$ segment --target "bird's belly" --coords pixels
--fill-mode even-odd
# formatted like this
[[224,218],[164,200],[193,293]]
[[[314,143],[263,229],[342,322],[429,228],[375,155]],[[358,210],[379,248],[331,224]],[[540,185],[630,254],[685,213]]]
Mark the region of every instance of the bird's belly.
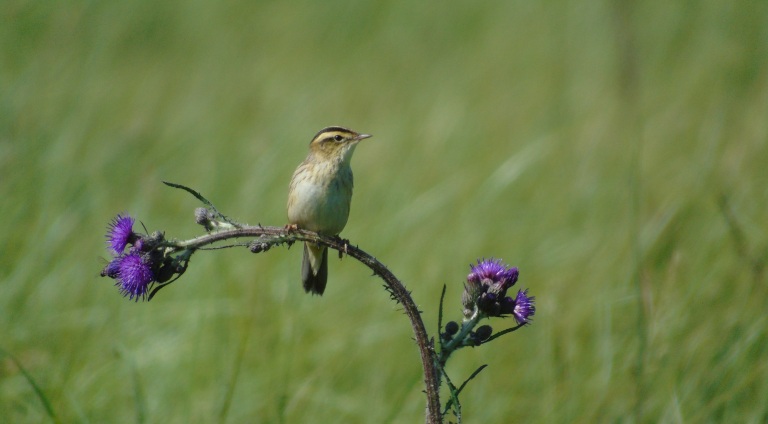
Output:
[[339,184],[319,185],[312,182],[305,181],[295,186],[291,204],[288,210],[289,222],[297,225],[301,228],[329,235],[336,235],[340,233],[346,224],[350,210],[351,190]]

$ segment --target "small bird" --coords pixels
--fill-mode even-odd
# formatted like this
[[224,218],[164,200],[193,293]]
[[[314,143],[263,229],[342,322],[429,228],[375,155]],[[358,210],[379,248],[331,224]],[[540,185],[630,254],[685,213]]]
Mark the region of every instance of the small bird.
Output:
[[[309,143],[309,155],[296,169],[290,182],[287,206],[289,226],[308,230],[330,236],[337,236],[344,228],[348,219],[353,189],[353,175],[350,164],[351,158],[358,142],[372,136],[358,133],[347,128],[332,126],[320,130]],[[327,248],[312,243],[304,242],[302,270],[302,282],[305,292],[322,295],[327,283]]]

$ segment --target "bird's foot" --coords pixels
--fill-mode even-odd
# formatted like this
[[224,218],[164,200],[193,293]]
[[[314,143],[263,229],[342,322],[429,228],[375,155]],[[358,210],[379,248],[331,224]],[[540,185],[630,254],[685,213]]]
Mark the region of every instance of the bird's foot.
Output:
[[339,250],[339,256],[340,260],[342,258],[344,254],[348,254],[349,241],[348,239],[344,239],[338,236],[338,235],[334,237],[339,241],[339,242],[343,244],[344,247],[343,250]]

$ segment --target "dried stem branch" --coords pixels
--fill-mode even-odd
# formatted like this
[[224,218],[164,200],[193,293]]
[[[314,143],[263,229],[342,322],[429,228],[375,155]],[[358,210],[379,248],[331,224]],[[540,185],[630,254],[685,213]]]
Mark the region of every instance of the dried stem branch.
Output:
[[310,231],[298,229],[292,230],[281,227],[259,226],[245,226],[219,231],[184,241],[167,241],[166,248],[172,251],[193,251],[221,241],[244,238],[256,239],[252,245],[262,246],[252,251],[263,251],[264,247],[282,244],[290,244],[297,241],[307,241],[323,245],[346,254],[364,264],[383,280],[388,291],[395,300],[402,305],[405,313],[410,321],[421,357],[424,374],[425,392],[427,396],[427,408],[426,423],[431,424],[442,423],[441,406],[439,398],[440,373],[435,367],[434,344],[429,338],[418,308],[402,282],[394,276],[390,270],[373,256],[337,237],[324,236]]

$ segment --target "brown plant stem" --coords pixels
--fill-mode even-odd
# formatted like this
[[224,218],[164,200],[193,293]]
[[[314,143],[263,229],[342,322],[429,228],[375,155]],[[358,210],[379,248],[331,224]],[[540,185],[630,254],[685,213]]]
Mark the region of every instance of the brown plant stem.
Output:
[[[426,423],[431,424],[443,423],[439,395],[440,375],[435,366],[433,341],[429,338],[418,308],[402,282],[396,278],[388,268],[374,257],[341,238],[321,235],[310,231],[257,225],[259,226],[246,226],[214,232],[206,235],[183,241],[165,241],[165,248],[172,252],[186,250],[193,251],[226,240],[252,238],[255,243],[271,246],[283,244],[291,244],[298,241],[307,241],[323,245],[346,254],[364,264],[383,280],[388,291],[394,300],[401,304],[406,315],[410,321],[421,358],[424,374],[425,392],[427,396],[427,404]],[[262,248],[254,251],[266,250]]]

